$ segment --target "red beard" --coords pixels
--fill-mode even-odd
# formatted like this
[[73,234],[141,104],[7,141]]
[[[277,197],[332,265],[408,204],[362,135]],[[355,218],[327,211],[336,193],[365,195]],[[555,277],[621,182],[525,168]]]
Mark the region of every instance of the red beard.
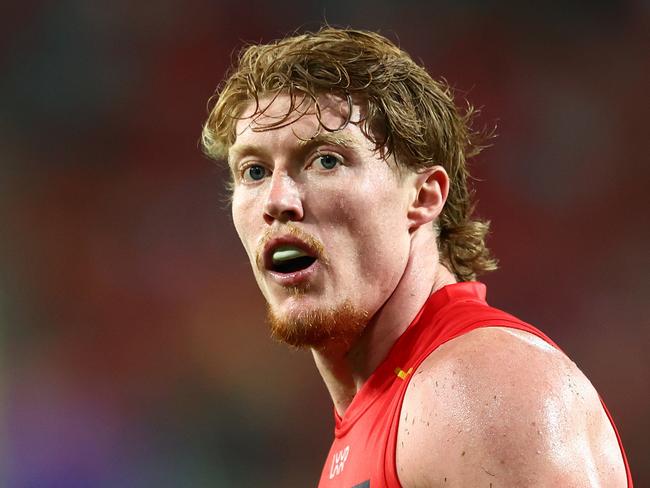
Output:
[[340,343],[350,346],[361,334],[368,322],[368,313],[363,310],[356,309],[349,302],[345,302],[339,306],[323,310],[313,310],[302,312],[290,317],[278,317],[267,304],[267,319],[271,329],[271,334],[274,339],[298,348],[312,348],[319,349],[329,344]]

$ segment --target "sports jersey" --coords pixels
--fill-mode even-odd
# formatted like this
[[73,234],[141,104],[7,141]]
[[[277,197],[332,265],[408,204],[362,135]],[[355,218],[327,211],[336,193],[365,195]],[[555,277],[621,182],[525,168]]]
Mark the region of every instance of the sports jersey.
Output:
[[[396,445],[400,414],[405,393],[412,374],[425,359],[438,347],[448,341],[481,327],[497,326],[518,329],[531,333],[559,349],[557,345],[536,328],[504,312],[491,307],[485,302],[486,286],[477,282],[464,282],[446,286],[431,295],[416,317],[392,347],[387,356],[363,385],[342,417],[335,412],[335,437],[320,478],[319,488],[386,488],[400,487],[396,465]],[[607,409],[603,402],[603,407],[615,431],[625,465],[629,487],[633,486],[627,459],[617,430]]]

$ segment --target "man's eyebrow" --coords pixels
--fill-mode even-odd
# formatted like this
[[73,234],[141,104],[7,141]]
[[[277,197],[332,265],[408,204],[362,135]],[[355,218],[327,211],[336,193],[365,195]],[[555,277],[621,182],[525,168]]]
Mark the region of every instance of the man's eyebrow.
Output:
[[341,146],[347,148],[355,145],[356,143],[355,139],[350,135],[342,133],[320,133],[309,139],[299,139],[298,145],[302,148],[312,147],[325,144]]
[[[354,146],[357,142],[354,137],[347,134],[339,133],[322,133],[308,139],[298,139],[297,144],[299,149],[304,150],[321,145],[334,145],[348,148]],[[231,146],[228,152],[228,162],[230,163],[248,155],[264,155],[264,148],[260,146],[252,144],[236,144]]]
[[230,163],[235,160],[243,157],[247,155],[260,155],[264,152],[262,147],[251,144],[237,144],[230,147],[228,151],[228,162]]

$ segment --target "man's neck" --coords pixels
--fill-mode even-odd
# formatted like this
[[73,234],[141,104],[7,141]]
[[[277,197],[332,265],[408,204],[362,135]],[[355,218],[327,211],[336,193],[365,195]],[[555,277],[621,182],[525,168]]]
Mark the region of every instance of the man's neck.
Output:
[[357,393],[371,374],[385,358],[393,345],[410,324],[431,294],[443,287],[456,281],[455,277],[448,269],[439,263],[437,247],[433,235],[422,231],[413,235],[412,240],[410,257],[400,282],[389,298],[373,317],[358,340],[350,347],[338,344],[334,344],[326,348],[312,351],[316,365],[329,391],[338,414],[342,416]]

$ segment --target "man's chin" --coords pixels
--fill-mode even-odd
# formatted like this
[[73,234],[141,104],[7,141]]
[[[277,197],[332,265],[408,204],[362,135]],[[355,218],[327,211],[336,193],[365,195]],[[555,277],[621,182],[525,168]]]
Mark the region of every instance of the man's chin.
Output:
[[267,305],[267,320],[270,326],[272,338],[298,348],[321,348],[329,344],[342,343],[349,345],[359,337],[367,324],[369,315],[366,311],[355,307],[347,301],[337,306],[329,308],[306,309],[279,314],[271,306]]

